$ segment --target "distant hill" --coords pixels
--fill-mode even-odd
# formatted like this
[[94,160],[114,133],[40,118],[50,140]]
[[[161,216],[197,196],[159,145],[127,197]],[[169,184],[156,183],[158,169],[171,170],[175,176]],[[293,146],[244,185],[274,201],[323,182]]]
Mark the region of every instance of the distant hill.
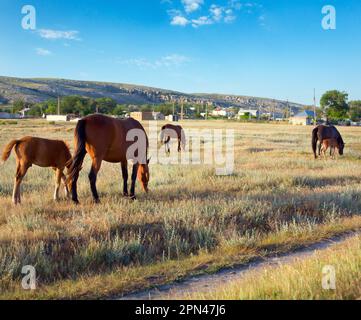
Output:
[[136,85],[113,83],[56,79],[35,78],[31,79],[6,77],[0,76],[0,104],[10,104],[17,100],[21,100],[34,103],[42,102],[60,96],[78,95],[90,98],[95,98],[108,97],[114,99],[117,103],[122,104],[140,105],[145,104],[156,104],[174,102],[179,102],[203,104],[208,103],[214,106],[246,108],[258,108],[263,112],[283,112],[287,107],[291,107],[294,112],[299,111],[304,105],[278,100],[263,98],[232,95],[208,94],[187,94],[175,91]]

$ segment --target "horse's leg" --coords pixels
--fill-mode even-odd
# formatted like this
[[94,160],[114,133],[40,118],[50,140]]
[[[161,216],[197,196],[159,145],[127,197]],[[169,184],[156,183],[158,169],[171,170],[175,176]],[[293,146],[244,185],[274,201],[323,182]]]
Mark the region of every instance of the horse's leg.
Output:
[[70,194],[69,189],[67,183],[67,179],[64,173],[62,171],[61,175],[61,179],[64,185],[64,190],[66,198],[69,198]]
[[321,150],[323,143],[323,142],[321,139],[319,145],[318,149],[319,153],[318,151],[319,155],[320,157],[321,155]]
[[95,204],[100,202],[99,197],[96,186],[97,176],[99,171],[101,167],[102,160],[98,158],[93,158],[91,170],[89,174],[89,179],[92,193]]
[[130,196],[132,200],[136,200],[135,191],[135,187],[137,175],[139,164],[134,164],[133,167],[131,179],[131,185]]
[[126,198],[127,197],[129,196],[128,191],[128,163],[126,162],[122,162],[121,165],[123,180],[123,194]]
[[181,152],[181,140],[179,137],[178,142],[178,152]]
[[17,165],[17,169],[14,186],[13,195],[13,203],[16,205],[21,203],[21,183],[24,177],[25,176],[29,166],[23,163],[20,163],[20,161]]
[[54,197],[53,197],[55,201],[58,201],[59,199],[59,191],[61,183],[62,173],[62,171],[61,170],[57,168],[56,170],[55,177],[56,182],[55,185]]

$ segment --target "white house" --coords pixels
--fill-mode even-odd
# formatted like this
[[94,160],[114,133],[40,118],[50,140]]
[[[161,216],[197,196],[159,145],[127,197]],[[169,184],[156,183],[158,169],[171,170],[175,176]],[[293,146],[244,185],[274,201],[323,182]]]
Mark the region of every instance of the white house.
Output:
[[69,115],[47,115],[46,118],[47,121],[60,122],[65,122],[70,121],[70,119]]
[[240,109],[238,113],[238,117],[243,117],[241,116],[250,115],[248,116],[259,118],[260,114],[259,110],[255,109]]
[[154,112],[152,113],[154,120],[158,120],[161,121],[165,120],[165,117],[163,113],[159,112]]
[[212,111],[212,116],[217,117],[228,117],[230,113],[229,112],[227,109],[223,108],[216,108],[216,109]]
[[315,115],[313,111],[306,110],[304,111],[299,113],[294,116],[295,117],[290,118],[290,123],[292,123],[294,125],[312,125],[315,117]]
[[178,115],[168,115],[166,118],[167,121],[174,122],[178,122],[179,120],[179,119]]

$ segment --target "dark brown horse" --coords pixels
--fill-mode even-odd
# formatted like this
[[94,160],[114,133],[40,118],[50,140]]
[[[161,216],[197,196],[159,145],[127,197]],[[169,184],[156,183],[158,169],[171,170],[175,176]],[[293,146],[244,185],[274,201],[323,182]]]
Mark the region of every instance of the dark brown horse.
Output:
[[66,178],[63,172],[68,163],[71,158],[71,154],[67,145],[64,141],[52,140],[30,137],[25,137],[21,139],[11,141],[5,148],[2,157],[3,162],[7,161],[13,148],[15,149],[17,166],[13,194],[13,204],[21,204],[21,194],[20,189],[21,183],[28,170],[33,164],[42,167],[52,167],[56,173],[56,185],[54,195],[54,200],[58,200],[59,196],[59,190],[62,179],[65,186],[65,192],[68,197],[68,190],[66,184]]
[[[337,127],[331,126],[319,125],[313,130],[312,137],[312,147],[315,159],[317,159],[317,155],[321,156],[321,148],[324,140],[327,139],[334,139],[337,141],[338,145],[338,150],[340,155],[343,155],[344,151],[345,144],[343,139],[340,133],[336,128]],[[317,148],[317,142],[319,142],[318,151]]]
[[97,114],[86,117],[79,121],[76,127],[75,134],[75,152],[72,161],[68,181],[72,191],[72,199],[75,203],[79,203],[77,192],[77,183],[79,175],[86,153],[89,153],[92,160],[92,165],[89,177],[92,194],[95,202],[99,203],[99,198],[96,186],[97,175],[101,167],[102,161],[113,163],[121,163],[124,185],[124,196],[128,196],[128,160],[133,160],[133,170],[131,180],[130,198],[135,199],[135,185],[137,177],[141,183],[144,190],[148,193],[149,171],[148,167],[149,161],[147,158],[149,144],[147,135],[142,125],[137,121],[131,118],[124,120],[120,120]]
[[185,150],[186,140],[185,134],[183,129],[181,126],[177,125],[167,124],[161,128],[160,141],[165,145],[166,151],[169,155],[170,151],[170,141],[172,138],[178,140],[178,152],[181,152],[181,149]]

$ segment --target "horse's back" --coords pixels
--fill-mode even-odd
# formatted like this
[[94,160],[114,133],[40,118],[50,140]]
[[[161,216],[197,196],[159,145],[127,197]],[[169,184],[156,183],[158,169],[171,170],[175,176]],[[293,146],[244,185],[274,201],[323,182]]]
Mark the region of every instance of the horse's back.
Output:
[[147,140],[147,148],[148,146],[148,141],[147,136],[143,127],[138,121],[132,118],[121,120],[98,114],[96,115],[92,115],[84,118],[80,121],[85,121],[87,150],[92,158],[99,157],[108,162],[121,162],[126,161],[126,155],[128,147],[135,142],[127,141],[127,135],[130,130],[134,129],[138,129],[144,132]]
[[36,137],[27,136],[19,140],[19,143],[16,149],[16,153],[19,159],[26,163],[33,164],[43,167],[62,167],[71,157],[69,149],[64,141],[60,140],[53,140]]

